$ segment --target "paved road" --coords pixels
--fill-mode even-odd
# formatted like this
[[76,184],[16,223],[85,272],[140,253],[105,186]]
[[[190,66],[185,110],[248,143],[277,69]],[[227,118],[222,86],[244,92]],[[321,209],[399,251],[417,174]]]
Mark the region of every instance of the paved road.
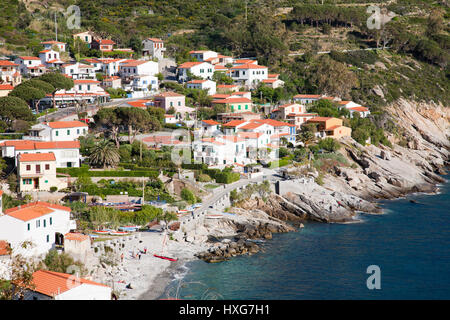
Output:
[[[362,51],[366,51],[383,50],[391,48],[389,47],[384,47],[386,48],[380,47],[382,48],[369,48],[361,49],[345,50],[341,50],[336,52],[349,52]],[[304,53],[292,53],[287,55],[291,56],[300,56],[306,54]],[[332,51],[320,51],[322,52],[317,52],[317,54],[328,54]]]
[[260,183],[264,181],[264,180],[268,180],[273,183],[280,180],[284,179],[277,175],[277,171],[273,169],[263,168],[262,170],[264,175],[260,176],[250,179],[242,179],[232,184],[226,185],[219,187],[222,191],[214,193],[211,197],[203,202],[201,207],[197,208],[194,212],[195,214],[199,214],[207,209],[225,195],[231,191],[238,188],[246,186],[251,183]]

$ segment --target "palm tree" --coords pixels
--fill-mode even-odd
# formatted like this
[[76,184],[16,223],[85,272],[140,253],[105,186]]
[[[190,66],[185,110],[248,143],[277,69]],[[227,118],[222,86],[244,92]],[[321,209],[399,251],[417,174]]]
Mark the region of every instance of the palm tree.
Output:
[[93,147],[91,154],[89,157],[89,164],[98,167],[108,168],[106,167],[115,167],[120,161],[120,156],[118,150],[113,143],[107,140],[102,140]]

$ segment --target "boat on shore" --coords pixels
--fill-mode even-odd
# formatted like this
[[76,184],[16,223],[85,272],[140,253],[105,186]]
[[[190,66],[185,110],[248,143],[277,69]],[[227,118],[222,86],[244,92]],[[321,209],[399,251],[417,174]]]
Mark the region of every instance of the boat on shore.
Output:
[[110,230],[109,235],[125,235],[129,234],[129,232],[123,231],[111,231]]
[[173,258],[160,255],[154,254],[154,257],[162,259],[167,260],[174,262],[178,261],[178,259],[177,258]]

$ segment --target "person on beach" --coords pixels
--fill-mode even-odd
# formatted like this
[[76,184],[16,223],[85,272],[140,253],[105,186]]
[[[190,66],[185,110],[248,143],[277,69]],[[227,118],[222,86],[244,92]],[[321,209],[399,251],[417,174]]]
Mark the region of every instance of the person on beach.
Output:
[[147,247],[144,247],[144,254],[148,253],[147,252]]
[[139,252],[138,258],[139,256],[139,261],[141,258],[141,254]]
[[121,255],[121,262],[123,262],[124,256],[123,252]]

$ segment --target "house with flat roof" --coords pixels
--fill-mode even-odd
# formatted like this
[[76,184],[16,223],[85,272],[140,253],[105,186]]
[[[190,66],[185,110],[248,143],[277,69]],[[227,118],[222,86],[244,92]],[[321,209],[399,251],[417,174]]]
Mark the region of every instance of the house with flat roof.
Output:
[[178,66],[177,71],[177,77],[180,82],[185,82],[189,80],[188,73],[206,80],[207,79],[211,80],[213,76],[214,72],[214,66],[207,62],[186,62]]
[[158,38],[147,38],[142,41],[143,47],[142,51],[142,55],[145,57],[155,58],[159,60],[163,59],[164,57],[164,52],[167,50],[165,49],[163,40],[162,40]]
[[186,87],[190,89],[208,90],[207,91],[208,95],[214,95],[216,92],[216,82],[215,82],[211,80],[191,80],[187,82]]

